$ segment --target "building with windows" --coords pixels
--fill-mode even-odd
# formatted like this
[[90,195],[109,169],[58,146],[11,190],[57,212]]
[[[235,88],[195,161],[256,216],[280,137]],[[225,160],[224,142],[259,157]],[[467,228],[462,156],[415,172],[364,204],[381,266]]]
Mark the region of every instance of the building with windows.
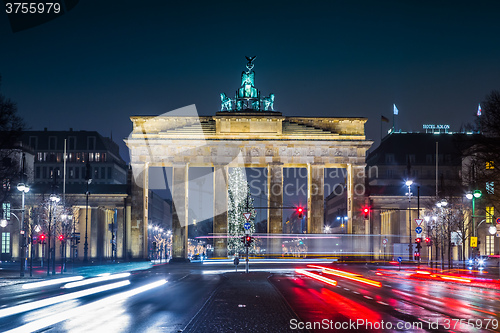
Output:
[[[454,260],[470,255],[469,244],[471,234],[471,202],[465,196],[468,191],[473,190],[472,183],[467,181],[472,175],[470,169],[466,167],[468,159],[467,155],[474,142],[474,138],[479,134],[442,132],[436,133],[416,133],[394,132],[383,138],[379,146],[368,154],[366,171],[367,187],[367,197],[372,210],[368,221],[371,234],[384,235],[387,244],[373,244],[373,253],[381,255],[385,251],[389,259],[400,256],[407,259],[415,250],[410,251],[409,242],[415,247],[415,241],[417,237],[422,239],[421,260],[428,260],[430,256],[436,259],[436,249],[432,246],[427,246],[423,240],[438,238],[434,245],[445,243],[446,253],[450,247]],[[462,230],[458,227],[452,226],[448,234],[436,233],[443,225],[445,218],[449,225],[451,215],[455,216],[455,225],[462,225]],[[488,214],[486,205],[476,200],[476,218],[479,223],[478,212],[485,216]],[[422,219],[421,233],[417,234],[417,219]],[[437,207],[444,200],[451,205]],[[480,227],[487,229],[487,222]],[[479,229],[479,234],[483,235],[483,229]],[[479,247],[484,251],[482,243]]]
[[[35,154],[34,167],[34,183],[39,184],[54,184],[54,172],[56,172],[57,182],[61,182],[65,175],[66,184],[76,184],[85,183],[87,161],[92,169],[90,175],[93,184],[126,184],[127,178],[127,169],[126,164],[120,156],[118,146],[111,138],[105,137],[94,131],[53,131],[43,130],[45,131],[26,131],[22,138],[23,144],[31,146]],[[63,156],[65,150],[67,154],[66,167],[66,176],[63,170],[64,163]]]

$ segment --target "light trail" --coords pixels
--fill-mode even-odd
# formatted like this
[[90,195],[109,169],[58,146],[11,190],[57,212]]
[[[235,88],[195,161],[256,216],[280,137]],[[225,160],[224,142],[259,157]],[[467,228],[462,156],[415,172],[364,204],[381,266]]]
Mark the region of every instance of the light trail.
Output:
[[37,309],[51,305],[79,298],[90,295],[109,290],[117,288],[130,284],[130,281],[126,280],[128,281],[124,281],[106,285],[92,288],[80,291],[40,300],[2,309],[0,309],[0,318],[2,318],[13,315]]
[[302,274],[312,278],[316,280],[321,281],[325,283],[329,284],[333,286],[337,286],[337,281],[322,276],[302,269],[295,269],[296,273]]
[[321,266],[313,265],[308,265],[308,267],[310,267],[322,269],[323,273],[332,275],[340,277],[365,284],[373,286],[380,288],[382,286],[381,282],[365,278],[358,274],[353,273],[336,269]]
[[[6,333],[18,333],[35,332],[76,316],[83,315],[88,312],[97,310],[107,306],[115,304],[133,296],[160,286],[166,284],[167,280],[161,280],[156,282],[111,296],[107,297],[103,299],[65,311],[43,318],[34,321],[24,325],[5,332]],[[123,283],[122,281],[117,283]]]
[[32,289],[46,286],[60,284],[84,279],[84,277],[82,276],[74,276],[70,277],[56,279],[52,279],[33,283],[30,283],[22,285],[23,290],[24,289]]
[[62,288],[64,288],[68,289],[82,286],[95,283],[100,282],[118,279],[130,276],[129,272],[125,273],[118,273],[120,274],[109,275],[109,273],[105,273],[104,275],[94,278],[92,278],[76,282],[73,282],[65,284]]

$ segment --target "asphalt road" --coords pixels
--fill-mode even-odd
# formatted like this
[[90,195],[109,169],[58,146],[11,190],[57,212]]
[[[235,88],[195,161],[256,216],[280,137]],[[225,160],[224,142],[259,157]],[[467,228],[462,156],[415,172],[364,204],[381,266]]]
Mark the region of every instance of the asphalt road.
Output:
[[[338,276],[327,274],[317,267],[306,267],[311,262],[276,263],[252,261],[249,274],[245,274],[242,262],[237,273],[231,263],[213,263],[167,264],[144,270],[130,271],[130,276],[111,274],[112,280],[97,281],[89,274],[75,282],[94,282],[88,285],[74,286],[59,282],[53,285],[24,289],[22,283],[3,285],[0,295],[0,332],[7,332],[245,332],[454,332],[500,332],[500,291],[494,285],[487,288],[476,286],[461,280],[437,280],[429,273],[415,273],[416,267],[399,270],[393,266],[378,266],[317,263],[381,283],[380,287],[354,281],[348,275]],[[296,272],[296,268],[308,269],[312,273],[336,281],[336,286]],[[57,281],[45,278],[35,281]]]

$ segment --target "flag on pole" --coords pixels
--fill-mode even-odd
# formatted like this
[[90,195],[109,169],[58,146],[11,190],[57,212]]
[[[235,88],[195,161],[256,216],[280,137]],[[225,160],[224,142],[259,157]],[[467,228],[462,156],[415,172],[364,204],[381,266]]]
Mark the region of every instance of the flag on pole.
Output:
[[384,122],[385,122],[389,123],[389,119],[385,117],[382,115],[381,117],[381,121]]
[[481,116],[482,114],[482,112],[480,104],[478,104],[478,107],[477,116]]
[[398,111],[399,113],[398,109],[395,104],[393,104],[394,114],[394,115],[398,115]]

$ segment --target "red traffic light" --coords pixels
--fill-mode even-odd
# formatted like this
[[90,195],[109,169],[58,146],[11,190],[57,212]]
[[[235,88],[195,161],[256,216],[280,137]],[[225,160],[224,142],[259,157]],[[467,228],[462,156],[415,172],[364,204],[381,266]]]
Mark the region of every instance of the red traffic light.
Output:
[[59,235],[58,238],[61,242],[62,241],[64,240],[64,236],[63,235]]
[[43,234],[42,233],[39,237],[41,241],[45,240],[45,235]]
[[419,243],[423,240],[420,238],[416,238],[415,241],[417,243]]
[[303,207],[297,207],[296,211],[297,211],[298,218],[301,219],[302,219],[304,211]]
[[425,242],[428,243],[430,242],[430,238],[428,236],[426,239],[425,237]]
[[362,210],[363,215],[365,219],[368,219],[369,217],[370,211],[370,207],[364,207]]

